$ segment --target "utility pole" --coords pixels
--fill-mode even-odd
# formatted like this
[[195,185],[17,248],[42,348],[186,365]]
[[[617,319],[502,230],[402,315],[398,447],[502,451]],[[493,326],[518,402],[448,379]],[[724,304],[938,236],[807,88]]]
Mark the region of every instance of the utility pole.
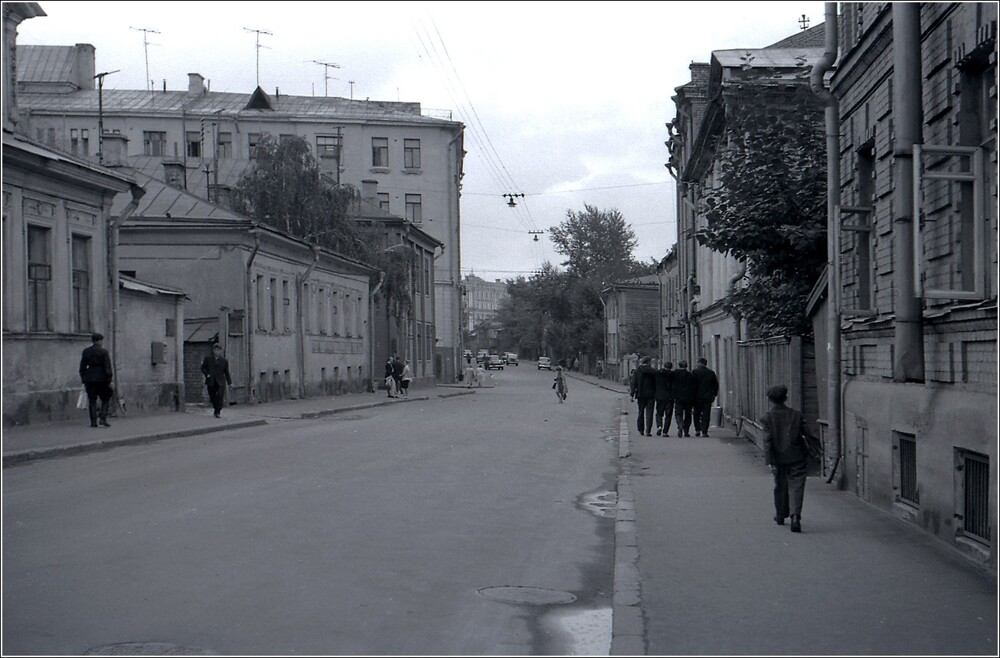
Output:
[[131,27],[130,29],[143,32],[145,63],[146,83],[148,91],[152,92],[152,82],[149,71],[148,48],[149,43],[148,42],[147,37],[149,33],[159,34],[161,33],[156,30],[145,28],[139,28]]
[[256,86],[260,87],[259,68],[259,54],[260,48],[265,47],[260,45],[260,35],[262,34],[270,36],[274,34],[267,31],[248,28],[244,28],[245,31],[256,33]]
[[329,74],[329,68],[341,68],[339,64],[331,63],[324,62],[316,60],[311,60],[315,63],[324,66],[324,97],[328,96],[328,82],[331,78]]
[[119,72],[120,70],[97,73],[93,78],[98,80],[99,100],[98,135],[98,155],[99,163],[103,165],[103,136],[104,132],[103,127],[103,85],[104,77],[111,74]]

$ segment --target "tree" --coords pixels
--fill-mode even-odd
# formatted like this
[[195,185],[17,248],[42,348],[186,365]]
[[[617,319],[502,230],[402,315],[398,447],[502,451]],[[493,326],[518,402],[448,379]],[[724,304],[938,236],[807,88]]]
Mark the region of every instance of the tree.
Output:
[[807,296],[826,262],[826,171],[822,108],[815,96],[802,86],[780,97],[772,86],[745,84],[734,87],[727,99],[727,127],[719,142],[725,145],[719,156],[719,179],[701,189],[708,226],[695,234],[700,244],[747,262],[748,284],[731,298],[732,310],[747,319],[754,335],[808,334],[812,331],[805,315]]
[[614,282],[647,273],[648,266],[636,262],[633,253],[638,244],[634,232],[617,209],[604,210],[585,204],[583,213],[567,210],[566,220],[551,230],[550,236],[557,252],[568,258],[562,263],[570,274],[591,282],[600,289]]
[[348,206],[356,196],[356,191],[348,186],[338,186],[324,179],[307,141],[299,136],[277,141],[271,134],[264,134],[256,146],[256,156],[252,166],[244,172],[233,191],[231,205],[235,211],[263,222],[296,237],[321,245],[348,256],[357,257],[365,254],[365,244],[355,223],[347,218]]

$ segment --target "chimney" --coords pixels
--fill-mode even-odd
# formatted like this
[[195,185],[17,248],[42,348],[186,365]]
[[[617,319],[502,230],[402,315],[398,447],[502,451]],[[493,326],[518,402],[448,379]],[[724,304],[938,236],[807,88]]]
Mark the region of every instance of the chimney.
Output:
[[201,95],[205,94],[204,77],[197,73],[189,73],[189,80],[188,95]]
[[101,148],[103,165],[107,167],[120,167],[126,165],[127,147],[128,140],[123,134],[105,132],[102,138],[102,144]]
[[377,180],[366,179],[361,181],[362,185],[361,195],[362,200],[374,203],[377,205],[377,187],[378,183]]
[[172,187],[184,190],[186,189],[185,171],[183,162],[174,160],[165,160],[162,164],[164,172],[164,180]]
[[95,81],[94,77],[96,73],[95,52],[95,48],[92,44],[79,43],[75,45],[75,68],[77,76],[77,85],[80,90],[95,90]]

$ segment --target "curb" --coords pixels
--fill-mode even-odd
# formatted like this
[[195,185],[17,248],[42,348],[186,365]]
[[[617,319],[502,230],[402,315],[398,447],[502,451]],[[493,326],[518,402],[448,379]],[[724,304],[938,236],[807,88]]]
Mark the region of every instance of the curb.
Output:
[[232,422],[224,426],[208,426],[133,437],[100,441],[89,443],[41,449],[3,455],[2,462],[3,467],[11,466],[41,459],[103,450],[118,446],[139,444],[174,438],[178,438],[251,427],[267,424],[265,419]]
[[[620,468],[617,483],[617,498],[615,523],[612,631],[611,655],[646,655],[645,636],[645,622],[641,605],[641,585],[638,563],[639,556],[635,518],[635,500],[630,476]],[[619,459],[631,457],[628,415],[621,411],[619,423]]]

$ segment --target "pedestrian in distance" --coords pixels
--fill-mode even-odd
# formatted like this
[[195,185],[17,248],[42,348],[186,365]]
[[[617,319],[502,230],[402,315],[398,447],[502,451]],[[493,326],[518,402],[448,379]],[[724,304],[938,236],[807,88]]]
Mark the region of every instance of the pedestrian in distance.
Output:
[[651,357],[645,356],[640,359],[639,365],[633,373],[630,384],[630,396],[637,401],[638,409],[637,428],[640,435],[651,436],[655,412],[655,397],[656,387],[655,370],[651,364]]
[[404,362],[404,363],[401,375],[400,384],[400,390],[404,398],[408,398],[408,390],[412,377],[409,359]]
[[656,371],[655,380],[656,384],[655,391],[655,420],[657,428],[656,436],[667,436],[669,432],[673,414],[674,402],[672,362],[666,361]]
[[567,399],[568,387],[566,378],[564,374],[562,366],[557,366],[556,369],[555,377],[552,388],[556,391],[557,397],[560,403],[562,403]]
[[696,436],[708,436],[712,404],[718,393],[719,385],[716,373],[707,367],[707,359],[701,356],[698,360],[698,365],[691,373],[696,385],[693,410],[693,418]]
[[232,386],[232,381],[229,368],[228,361],[223,355],[222,346],[217,342],[212,345],[211,353],[205,356],[201,365],[201,371],[205,378],[205,383],[209,397],[214,410],[214,416],[220,419],[227,387]]
[[112,363],[108,352],[103,346],[103,335],[99,333],[92,333],[92,344],[83,350],[79,367],[79,374],[86,391],[88,402],[88,410],[90,421],[90,427],[111,427],[107,421],[109,405],[114,392],[112,387],[113,373]]
[[394,375],[393,359],[391,356],[387,360],[384,370],[384,382],[387,392],[387,396],[390,398],[396,398],[396,390]]
[[677,364],[677,368],[674,372],[674,384],[675,418],[677,422],[677,437],[690,437],[690,429],[692,421],[693,408],[696,392],[696,383],[686,361],[681,359]]
[[791,517],[791,532],[801,532],[801,516],[808,465],[808,440],[819,441],[808,432],[800,411],[786,406],[788,387],[779,384],[769,388],[766,395],[772,405],[761,420],[763,431],[762,441],[765,460],[772,472],[774,480],[774,502],[775,512],[774,521],[779,525],[784,525],[784,519]]
[[395,354],[392,358],[392,375],[394,383],[394,392],[397,397],[400,396],[403,368],[404,364]]

